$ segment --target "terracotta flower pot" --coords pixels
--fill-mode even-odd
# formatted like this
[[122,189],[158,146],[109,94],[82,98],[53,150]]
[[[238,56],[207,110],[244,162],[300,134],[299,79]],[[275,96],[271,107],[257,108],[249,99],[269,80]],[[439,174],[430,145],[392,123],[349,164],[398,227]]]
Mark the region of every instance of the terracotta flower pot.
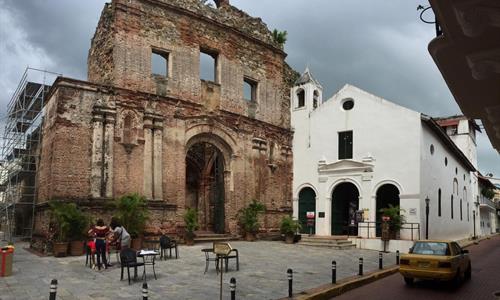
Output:
[[255,233],[247,232],[245,235],[245,239],[246,241],[250,241],[252,242],[256,240],[256,235]]
[[186,232],[184,236],[184,241],[187,246],[193,246],[194,244],[194,240],[195,234],[192,232]]
[[285,243],[288,244],[292,244],[294,243],[295,235],[293,234],[285,234]]
[[67,256],[68,247],[69,243],[67,242],[54,242],[53,245],[53,252],[55,257],[63,257]]
[[142,238],[138,237],[139,238],[133,238],[131,241],[131,247],[132,249],[137,250],[137,251],[142,249]]
[[73,241],[71,242],[70,243],[70,251],[69,251],[71,256],[80,256],[84,254],[84,242],[82,241]]

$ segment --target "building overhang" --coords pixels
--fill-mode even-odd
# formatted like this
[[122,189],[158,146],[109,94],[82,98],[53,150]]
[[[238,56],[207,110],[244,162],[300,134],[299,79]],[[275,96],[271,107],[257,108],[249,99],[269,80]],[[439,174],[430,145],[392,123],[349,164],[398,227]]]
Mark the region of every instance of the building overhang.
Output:
[[430,42],[428,49],[461,110],[468,118],[481,119],[487,134],[494,148],[500,153],[500,1],[496,0],[429,0],[444,34],[437,37]]
[[332,174],[358,173],[373,172],[374,165],[370,164],[353,160],[342,160],[332,163],[327,163],[323,160],[318,162],[318,173],[323,175]]

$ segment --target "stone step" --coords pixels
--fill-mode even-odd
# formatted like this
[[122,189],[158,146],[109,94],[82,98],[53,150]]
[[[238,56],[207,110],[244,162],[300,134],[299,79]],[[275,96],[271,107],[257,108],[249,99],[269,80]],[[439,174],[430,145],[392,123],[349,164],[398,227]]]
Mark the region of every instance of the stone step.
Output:
[[334,241],[328,240],[315,240],[303,239],[299,242],[302,243],[308,243],[312,244],[315,243],[322,244],[339,245],[352,244],[352,242],[347,240],[338,240]]
[[194,242],[197,243],[220,242],[222,242],[238,240],[241,238],[239,236],[229,235],[203,235],[201,236],[197,236],[194,238]]
[[337,250],[345,250],[352,249],[356,248],[356,245],[351,243],[352,244],[341,244],[321,243],[316,243],[300,242],[299,245],[307,246],[318,247],[329,248]]

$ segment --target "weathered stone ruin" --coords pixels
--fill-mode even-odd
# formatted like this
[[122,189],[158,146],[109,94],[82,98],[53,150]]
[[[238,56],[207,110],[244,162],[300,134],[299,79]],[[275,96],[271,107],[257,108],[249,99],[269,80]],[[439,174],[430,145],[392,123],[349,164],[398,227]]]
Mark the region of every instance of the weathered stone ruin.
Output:
[[[237,212],[253,199],[263,202],[267,209],[262,221],[265,232],[277,230],[282,216],[291,212],[292,165],[289,90],[295,74],[284,61],[286,55],[263,22],[230,5],[228,0],[216,1],[216,6],[208,6],[197,0],[113,0],[104,8],[91,45],[88,58],[88,81],[59,77],[50,90],[47,100],[38,176],[38,196],[35,221],[35,237],[43,237],[48,229],[48,200],[74,201],[96,216],[103,216],[106,222],[112,214],[105,208],[107,202],[128,193],[136,192],[146,197],[151,211],[147,232],[180,233],[183,226],[182,216],[186,207],[197,207],[202,230],[220,233],[238,233]],[[211,80],[200,79],[200,55],[208,55],[212,60],[213,75]],[[160,75],[153,72],[152,57],[160,60],[164,67]],[[249,92],[247,97],[244,91],[245,84]]]

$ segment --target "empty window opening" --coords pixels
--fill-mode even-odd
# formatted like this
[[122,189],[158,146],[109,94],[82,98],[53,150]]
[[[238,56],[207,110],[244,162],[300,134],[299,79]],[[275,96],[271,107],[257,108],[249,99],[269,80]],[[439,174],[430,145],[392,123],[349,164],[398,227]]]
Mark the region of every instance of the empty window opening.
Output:
[[352,159],[353,155],[353,132],[351,131],[348,131],[344,132],[339,132],[338,135],[339,141],[338,139],[339,147],[338,151],[339,159]]
[[463,220],[463,216],[462,203],[462,199],[460,199],[460,220],[462,221]]
[[297,92],[297,106],[298,108],[306,106],[305,105],[305,91],[303,89],[299,89]]
[[439,189],[438,192],[438,216],[441,217],[441,189]]
[[214,8],[218,7],[218,6],[216,2],[217,1],[211,0],[200,0],[201,3],[209,7]]
[[318,107],[319,103],[319,93],[316,89],[313,94],[313,109],[316,109]]
[[454,217],[454,213],[453,202],[453,195],[451,195],[451,219],[455,218]]
[[244,99],[248,101],[256,101],[257,99],[257,82],[248,78],[244,77],[243,87]]
[[207,81],[216,82],[217,74],[217,54],[213,52],[209,52],[202,50],[201,49],[200,56],[200,79]]
[[151,60],[151,70],[152,74],[157,75],[168,77],[168,66],[169,54],[165,52],[162,52],[155,50],[152,51]]
[[126,144],[131,144],[132,142],[132,117],[129,115],[127,115],[124,120],[123,129],[123,143]]
[[347,111],[348,110],[349,110],[353,109],[354,105],[354,100],[351,98],[348,98],[344,99],[344,100],[342,104],[342,108]]

